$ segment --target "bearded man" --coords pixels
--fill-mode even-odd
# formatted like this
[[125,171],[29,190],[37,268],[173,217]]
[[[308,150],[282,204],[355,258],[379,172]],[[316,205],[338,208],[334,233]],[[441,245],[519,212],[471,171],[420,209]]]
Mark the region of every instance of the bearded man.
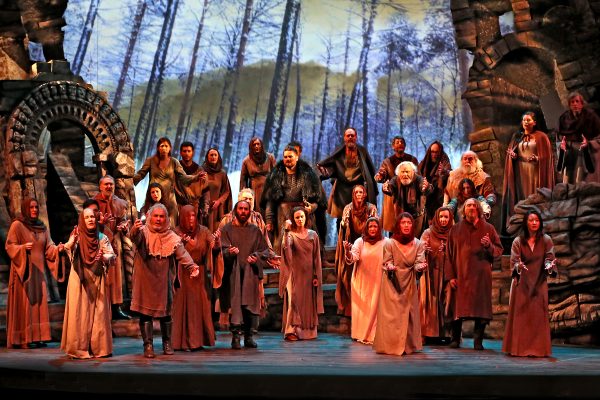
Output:
[[466,151],[461,157],[461,166],[451,171],[449,176],[444,195],[444,205],[447,205],[449,201],[457,197],[460,192],[460,183],[464,178],[468,178],[474,183],[477,194],[483,196],[490,207],[496,204],[497,199],[490,175],[483,171],[482,163],[475,152],[471,151]]
[[108,290],[112,311],[112,320],[130,319],[131,317],[122,311],[121,306],[123,302],[123,291],[128,292],[127,287],[132,288],[126,282],[131,283],[131,276],[124,282],[123,278],[128,276],[124,271],[125,259],[124,261],[123,241],[128,229],[128,218],[127,213],[128,203],[114,194],[115,188],[115,181],[113,177],[108,174],[99,179],[99,192],[94,198],[98,203],[100,214],[98,220],[100,224],[102,232],[106,235],[110,242],[116,257],[114,266],[108,269],[107,280]]
[[502,255],[503,249],[499,236],[493,226],[484,220],[482,207],[476,199],[470,198],[465,201],[463,211],[463,219],[452,227],[448,235],[448,255],[451,267],[445,270],[446,276],[452,291],[455,291],[455,313],[452,325],[452,337],[450,347],[455,348],[459,347],[463,320],[475,320],[473,335],[475,350],[483,350],[483,339],[485,327],[492,318],[492,264],[494,260]]
[[387,182],[383,184],[382,190],[385,195],[393,197],[394,203],[395,217],[404,212],[410,213],[414,220],[413,226],[415,235],[419,238],[424,228],[424,224],[426,196],[432,192],[433,188],[427,179],[417,174],[417,168],[415,164],[409,161],[404,161],[399,164],[396,169],[396,175]]

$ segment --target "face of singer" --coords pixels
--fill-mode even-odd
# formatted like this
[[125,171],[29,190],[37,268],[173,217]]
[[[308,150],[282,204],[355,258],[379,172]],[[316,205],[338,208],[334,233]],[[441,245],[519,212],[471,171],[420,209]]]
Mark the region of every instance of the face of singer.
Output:
[[289,151],[284,151],[283,160],[284,166],[287,168],[291,169],[295,168],[296,165],[298,160],[298,156],[295,152],[291,151],[287,150]]
[[431,161],[435,163],[435,162],[439,161],[439,160],[441,156],[441,151],[440,146],[436,143],[435,143],[431,145],[430,151]]
[[524,115],[522,119],[522,127],[523,127],[525,131],[532,131],[536,124],[534,118],[530,115]]
[[162,142],[158,147],[158,150],[159,156],[164,157],[168,156],[169,155],[171,150],[171,146],[166,142]]
[[540,227],[540,222],[538,216],[535,214],[531,214],[528,216],[527,225],[530,235],[530,236],[534,236],[536,234]]
[[353,194],[358,203],[362,203],[365,197],[365,192],[363,188],[359,186],[354,189],[354,193]]
[[83,212],[85,227],[91,230],[96,228],[96,217],[95,213],[92,209],[88,208],[85,208]]
[[188,214],[188,223],[190,227],[194,227],[196,224],[197,217],[196,216],[196,212],[193,211]]
[[441,227],[446,227],[448,224],[450,220],[450,213],[448,210],[444,210],[439,213],[438,219],[438,223],[439,223]]
[[161,200],[162,196],[162,194],[160,188],[156,187],[152,187],[150,193],[151,198],[154,202],[158,202]]
[[164,224],[167,218],[165,210],[161,208],[155,208],[152,213],[150,217],[150,222],[152,225],[154,229],[160,229]]
[[216,150],[212,149],[214,150],[210,150],[207,156],[207,157],[209,164],[213,165],[217,164],[217,163],[219,159],[219,154]]
[[248,202],[244,201],[239,201],[237,204],[235,211],[235,215],[239,222],[243,224],[247,222],[250,215],[250,206]]
[[357,135],[354,129],[347,129],[344,133],[344,142],[347,147],[351,149],[355,149],[356,147],[357,139]]
[[399,177],[402,185],[406,186],[410,184],[413,180],[414,176],[414,170],[411,166],[407,165],[404,165],[400,167],[399,172]]
[[408,218],[405,217],[401,219],[400,224],[400,229],[402,234],[406,235],[410,234],[413,224],[413,222]]
[[182,146],[180,150],[180,155],[182,160],[186,162],[188,162],[192,161],[194,155],[194,151],[193,147],[189,146]]
[[402,155],[404,153],[406,145],[404,140],[400,139],[394,139],[392,143],[392,149],[393,149],[395,153]]
[[374,237],[378,232],[379,231],[379,227],[378,223],[374,221],[370,221],[368,224],[367,228],[367,232],[370,237]]
[[479,216],[479,211],[477,206],[476,199],[471,198],[471,199],[466,200],[464,204],[465,218],[470,222],[472,222],[476,220]]
[[105,199],[107,199],[111,198],[114,193],[115,183],[113,179],[108,177],[105,177],[100,181],[99,186],[100,191]]
[[583,107],[583,100],[581,96],[575,96],[569,100],[569,107],[572,112],[577,114],[580,113]]
[[33,219],[37,219],[39,215],[39,206],[37,201],[31,201],[29,205],[29,218]]
[[305,226],[306,220],[306,216],[304,212],[300,210],[299,210],[295,212],[293,216],[296,226],[300,228]]

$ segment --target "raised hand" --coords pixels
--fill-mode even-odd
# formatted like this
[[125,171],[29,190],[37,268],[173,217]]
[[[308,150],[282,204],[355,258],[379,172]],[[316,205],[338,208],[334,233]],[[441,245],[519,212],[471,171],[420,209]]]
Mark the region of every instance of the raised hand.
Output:
[[488,248],[491,246],[491,240],[488,232],[482,237],[481,241],[481,245],[485,248],[487,249]]

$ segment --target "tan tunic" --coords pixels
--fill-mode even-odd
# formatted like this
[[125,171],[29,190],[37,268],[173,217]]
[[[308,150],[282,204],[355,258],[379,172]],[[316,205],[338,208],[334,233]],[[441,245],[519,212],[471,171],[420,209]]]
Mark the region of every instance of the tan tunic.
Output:
[[205,278],[209,270],[214,277],[213,265],[220,265],[223,269],[223,262],[220,251],[215,255],[211,248],[212,235],[206,227],[200,225],[197,234],[185,244],[185,248],[200,269],[199,277],[191,278],[188,272],[180,266],[177,275],[177,281],[175,285],[172,318],[173,322],[172,339],[172,345],[175,350],[190,350],[199,348],[203,346],[215,346],[215,334],[212,319],[210,299],[207,294]]
[[194,180],[194,176],[186,174],[178,160],[172,157],[167,167],[164,169],[159,168],[159,159],[155,156],[151,156],[146,159],[139,171],[137,171],[133,178],[135,186],[150,172],[149,183],[156,182],[160,184],[163,190],[162,196],[167,207],[171,223],[171,226],[177,226],[177,221],[178,211],[175,192],[177,185],[190,185]]
[[391,274],[397,282],[400,293],[390,279],[387,272],[383,272],[377,317],[378,327],[375,334],[373,346],[377,353],[401,355],[409,354],[422,349],[422,342],[420,324],[418,292],[416,282],[416,268],[420,268],[425,263],[424,246],[419,240],[415,238],[412,246],[405,255],[398,245],[397,241],[393,239],[386,241],[384,248],[383,265],[392,262],[398,269]]
[[[275,157],[271,153],[267,153],[267,157],[266,161],[259,165],[249,156],[245,157],[242,163],[240,177],[240,184],[239,189],[250,188],[254,191],[254,203],[258,208],[261,203],[262,194],[266,180],[266,178],[269,173],[274,167],[276,163]],[[264,217],[264,210],[258,210]]]
[[377,326],[377,312],[382,279],[383,249],[387,239],[380,240],[374,244],[364,242],[362,238],[358,238],[354,243],[352,247],[351,254],[354,265],[351,282],[351,308],[352,312],[351,325],[351,337],[356,340],[365,343],[372,343],[374,339]]
[[[306,236],[290,231],[283,236],[282,250],[281,281],[285,286],[283,293],[280,287],[280,294],[284,297],[282,329],[285,335],[294,334],[300,339],[312,339],[317,338],[318,314],[324,314],[322,284],[322,274],[319,237],[314,230],[307,230]],[[317,279],[319,285],[313,286],[313,279]]]
[[[21,222],[16,220],[11,224],[8,234],[5,248],[11,261],[8,290],[7,319],[7,328],[6,339],[8,348],[25,345],[32,342],[47,341],[51,340],[48,306],[48,290],[45,275],[45,268],[49,268],[53,276],[61,282],[64,278],[64,265],[60,263],[60,259],[57,248],[52,241],[48,230],[39,233],[31,230]],[[24,244],[32,241],[33,247],[30,252],[25,251]]]
[[112,339],[111,316],[111,310],[107,285],[107,269],[112,268],[109,264],[115,256],[107,236],[100,232],[100,248],[103,253],[104,268],[96,272],[82,266],[79,259],[79,249],[77,245],[69,253],[72,265],[69,277],[66,298],[61,345],[61,349],[70,357],[84,359],[95,357],[103,357],[111,355],[113,346]]
[[206,225],[212,233],[218,228],[220,222],[224,215],[230,211],[232,207],[232,198],[229,180],[225,171],[222,170],[216,173],[207,172],[207,180],[206,184],[210,193],[211,204],[218,199],[220,203],[217,209],[210,209]]
[[[537,240],[532,251],[527,242],[523,243],[520,237],[514,239],[511,251],[511,263],[513,267],[518,260],[524,263],[528,269],[522,271],[520,275],[514,270],[510,296],[508,318],[503,342],[502,351],[515,356],[529,356],[546,357],[551,355],[551,341],[548,306],[548,288],[547,281],[548,273],[545,269],[546,263],[554,260],[554,248],[551,238],[545,234],[541,240]],[[556,270],[549,271],[555,275]]]

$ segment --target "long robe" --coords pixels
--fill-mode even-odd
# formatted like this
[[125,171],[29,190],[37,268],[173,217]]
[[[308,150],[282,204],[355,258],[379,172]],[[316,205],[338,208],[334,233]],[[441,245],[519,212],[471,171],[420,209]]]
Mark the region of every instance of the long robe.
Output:
[[364,343],[373,343],[377,326],[377,317],[379,298],[380,294],[383,270],[383,250],[387,239],[382,239],[373,244],[364,241],[363,238],[358,238],[352,246],[351,255],[354,266],[352,271],[351,286],[351,338]]
[[445,328],[446,321],[445,312],[447,308],[446,300],[450,289],[447,285],[445,278],[444,270],[450,266],[447,256],[447,248],[442,252],[438,251],[442,242],[436,236],[432,234],[429,227],[422,235],[421,241],[429,244],[431,251],[426,254],[426,257],[428,266],[419,279],[419,295],[421,315],[421,332],[423,337],[448,337]]
[[133,292],[130,310],[155,318],[159,318],[171,315],[172,310],[174,285],[177,272],[177,264],[189,271],[195,265],[193,260],[183,245],[176,246],[171,254],[165,257],[156,257],[149,255],[146,240],[141,230],[131,237],[137,249],[134,260]]
[[[383,160],[378,172],[382,178],[379,182],[383,183],[396,176],[396,168],[402,161],[411,161],[416,167],[418,164],[418,160],[413,156],[405,152],[401,157],[397,157],[395,154]],[[383,230],[391,232],[395,229],[396,217],[394,206],[394,199],[389,196],[384,196],[382,201],[381,218],[383,225]]]
[[[220,251],[215,253],[210,247],[212,236],[207,227],[199,226],[196,234],[184,246],[194,261],[200,268],[200,272],[197,278],[191,278],[189,274],[182,266],[178,266],[177,280],[175,284],[172,317],[173,324],[172,333],[172,345],[175,350],[190,350],[197,349],[203,346],[215,346],[215,335],[211,311],[211,301],[207,294],[205,279],[207,270],[213,278],[222,275],[223,261]],[[180,236],[184,234],[179,230],[175,230]]]
[[377,353],[401,355],[409,354],[422,349],[422,342],[420,324],[418,291],[416,281],[416,270],[422,267],[425,263],[424,244],[415,238],[412,246],[405,255],[394,238],[389,240],[384,244],[383,264],[392,263],[398,268],[390,274],[396,280],[396,284],[391,281],[387,271],[382,274],[380,295],[377,316],[378,325],[374,339],[373,347]]
[[[322,283],[322,273],[319,238],[316,232],[308,229],[305,238],[292,231],[283,236],[280,284],[280,294],[284,298],[282,327],[283,335],[294,334],[300,339],[312,339],[317,338],[318,314],[324,314]],[[313,279],[317,279],[318,284],[315,288],[312,283]]]
[[[261,299],[260,287],[263,276],[263,269],[267,266],[265,255],[270,251],[262,233],[257,226],[249,224],[240,226],[228,223],[221,230],[221,242],[224,261],[224,269],[223,282],[219,292],[219,303],[216,311],[224,313],[231,311],[230,323],[234,325],[242,325],[243,321],[242,312],[242,307],[246,308],[249,312],[256,315],[260,315]],[[258,257],[258,261],[253,264],[248,264],[247,259],[250,254]],[[229,249],[233,246],[239,249],[238,255],[230,254]]]
[[108,237],[115,255],[115,264],[108,271],[107,282],[109,295],[111,304],[119,304],[123,303],[123,296],[124,288],[123,283],[124,271],[123,266],[124,262],[124,258],[122,242],[123,238],[121,232],[118,231],[117,226],[127,220],[127,209],[128,205],[126,201],[114,195],[110,200],[106,201],[100,192],[93,198],[98,201],[100,211],[105,214],[109,213],[114,216],[114,220],[106,226],[103,231]]
[[258,209],[257,211],[261,213],[264,218],[264,209],[261,209],[261,203],[262,195],[267,176],[274,167],[275,167],[276,163],[275,157],[271,153],[267,153],[266,160],[261,164],[257,164],[249,155],[245,157],[242,163],[240,175],[240,184],[239,189],[250,188],[254,191],[254,203]]
[[[515,356],[529,356],[546,357],[551,355],[551,341],[548,306],[548,291],[547,278],[549,274],[545,269],[546,264],[555,259],[554,248],[551,238],[547,235],[543,235],[543,237],[535,242],[533,250],[529,247],[528,243],[519,236],[514,239],[511,250],[511,265],[514,266],[519,261],[523,262],[528,269],[523,269],[519,275],[514,267],[509,304],[509,309],[503,343],[502,351]],[[557,270],[553,269],[550,273],[555,274]]]
[[[106,269],[99,270],[98,275],[80,261],[79,247],[75,246],[69,253],[72,265],[68,282],[65,306],[61,345],[61,349],[70,357],[82,359],[97,357],[103,357],[111,355],[113,347],[111,321],[111,310],[108,290]],[[99,241],[99,247],[103,254],[103,263],[108,270],[114,266],[107,266],[115,256],[108,237],[100,232]]]
[[352,266],[345,263],[345,249],[343,245],[343,240],[353,244],[361,235],[367,222],[368,218],[377,216],[377,210],[376,206],[370,203],[366,202],[364,206],[366,210],[363,216],[357,216],[355,212],[353,203],[348,204],[344,209],[343,215],[349,217],[343,219],[338,232],[338,237],[335,258],[337,283],[336,285],[335,298],[338,305],[338,314],[351,317],[351,282],[353,273]]
[[[505,161],[503,192],[502,217],[502,228],[506,227],[510,217],[514,214],[514,206],[520,201],[535,193],[537,189],[543,187],[553,189],[555,185],[554,162],[553,151],[552,146],[546,134],[540,131],[536,131],[531,134],[531,139],[527,142],[521,141],[522,135],[514,135],[509,144],[509,149],[512,149],[517,154],[517,158],[513,159],[507,156]],[[527,161],[530,155],[538,155],[538,161],[534,162]]]
[[[60,261],[57,246],[52,242],[48,229],[42,232],[34,232],[19,220],[15,220],[10,226],[5,247],[11,262],[8,287],[7,322],[6,339],[8,348],[26,345],[33,342],[51,341],[51,333],[48,306],[48,289],[45,274],[46,267],[50,270],[53,276],[61,282],[64,278],[64,265]],[[26,251],[24,244],[32,241],[33,247],[30,252]]]
[[[475,225],[464,219],[453,226],[448,234],[448,254],[450,262],[450,268],[445,268],[446,280],[457,279],[458,285],[456,289],[455,319],[463,318],[468,319],[479,318],[492,320],[492,264],[494,259],[502,255],[503,248],[495,228],[480,217]],[[489,234],[491,245],[487,249],[482,246],[481,240],[485,234]]]
[[232,209],[232,197],[230,184],[227,174],[223,169],[218,172],[214,173],[207,171],[207,178],[206,185],[209,191],[211,204],[217,200],[220,202],[219,206],[215,209],[210,210],[206,220],[206,225],[211,232],[215,232],[218,227],[220,222],[224,215]]
[[599,158],[597,154],[590,154],[590,149],[580,149],[584,135],[589,142],[600,137],[600,116],[594,111],[588,108],[584,107],[581,112],[577,117],[569,110],[565,111],[559,118],[558,136],[557,141],[561,141],[564,136],[567,140],[566,147],[566,151],[560,150],[557,165],[557,170],[563,174],[563,183],[567,183],[574,184],[583,181],[590,181],[587,177],[588,173],[594,173],[587,167],[591,167],[597,171],[600,167],[597,162]]
[[152,156],[147,158],[142,166],[136,173],[133,178],[135,186],[150,172],[149,184],[155,182],[159,183],[163,189],[162,194],[163,201],[167,208],[169,215],[171,226],[176,226],[178,217],[178,211],[175,191],[182,186],[191,184],[196,177],[186,174],[178,160],[171,157],[169,163],[166,168],[162,169],[159,166],[159,161],[157,156]]

